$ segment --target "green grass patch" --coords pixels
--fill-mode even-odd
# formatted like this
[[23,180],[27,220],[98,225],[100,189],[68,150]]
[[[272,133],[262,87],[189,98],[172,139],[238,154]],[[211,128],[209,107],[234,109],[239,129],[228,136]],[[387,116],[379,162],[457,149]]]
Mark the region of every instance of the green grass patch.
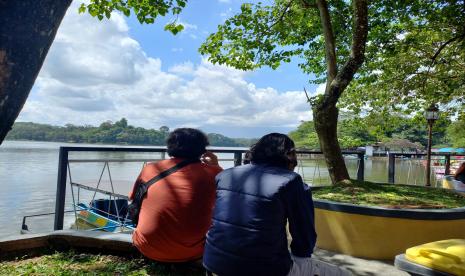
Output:
[[369,206],[374,206],[392,208],[435,209],[439,209],[465,207],[465,195],[454,192],[450,190],[417,186],[393,184],[384,184],[351,180],[352,184],[338,184],[331,186],[317,188],[312,191],[313,198],[338,202]]
[[165,264],[153,262],[142,258],[130,259],[118,256],[108,255],[99,255],[84,253],[77,253],[73,251],[57,252],[56,253],[33,258],[18,259],[10,261],[0,262],[0,275],[98,275],[174,275],[205,275],[205,271],[200,266],[192,263],[186,264]]

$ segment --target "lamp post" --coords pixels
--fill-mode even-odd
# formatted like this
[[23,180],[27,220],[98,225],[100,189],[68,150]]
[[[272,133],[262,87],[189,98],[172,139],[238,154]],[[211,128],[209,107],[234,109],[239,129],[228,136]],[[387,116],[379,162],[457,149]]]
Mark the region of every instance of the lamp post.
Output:
[[438,107],[434,104],[432,104],[426,110],[425,115],[428,125],[428,138],[427,153],[427,157],[426,178],[426,186],[431,186],[431,157],[432,135],[432,129],[435,119],[436,121],[439,117],[439,111]]

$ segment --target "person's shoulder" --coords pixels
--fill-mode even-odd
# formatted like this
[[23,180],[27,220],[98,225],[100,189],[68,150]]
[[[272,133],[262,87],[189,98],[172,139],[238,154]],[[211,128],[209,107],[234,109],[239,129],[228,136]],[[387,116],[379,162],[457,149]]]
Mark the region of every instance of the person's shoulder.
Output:
[[301,176],[297,173],[293,171],[283,168],[272,166],[268,166],[264,167],[264,169],[266,172],[274,175],[280,177],[288,179],[290,181],[292,181],[296,179],[301,179]]
[[177,164],[176,163],[173,159],[166,159],[162,160],[150,162],[147,162],[145,166],[144,165],[144,170],[158,171],[162,171],[168,169],[173,166]]
[[233,174],[238,175],[247,173],[248,174],[269,174],[274,175],[278,177],[282,177],[291,180],[298,178],[301,178],[299,174],[289,170],[277,167],[268,166],[264,165],[250,164],[242,165],[229,168],[220,173],[218,176],[230,175]]
[[244,165],[236,166],[222,170],[217,176],[217,178],[218,178],[233,174],[239,174],[248,171],[252,169],[251,164],[246,164],[248,165]]

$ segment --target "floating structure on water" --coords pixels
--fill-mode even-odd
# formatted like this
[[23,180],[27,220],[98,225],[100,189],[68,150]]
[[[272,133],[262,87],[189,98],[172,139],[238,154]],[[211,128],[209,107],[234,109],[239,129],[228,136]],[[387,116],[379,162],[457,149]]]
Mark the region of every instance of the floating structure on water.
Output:
[[81,228],[89,228],[93,230],[99,230],[117,233],[131,233],[135,228],[131,220],[127,216],[128,201],[125,199],[98,199],[93,201],[88,205],[81,203],[77,204],[80,209],[76,216],[76,225],[81,225]]

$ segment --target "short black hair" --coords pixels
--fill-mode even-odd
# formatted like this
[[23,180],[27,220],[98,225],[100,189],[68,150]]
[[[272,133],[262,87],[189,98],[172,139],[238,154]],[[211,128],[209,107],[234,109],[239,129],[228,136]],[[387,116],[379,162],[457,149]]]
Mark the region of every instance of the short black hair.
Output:
[[251,153],[249,149],[248,151],[246,151],[244,155],[243,162],[244,165],[252,163],[251,162]]
[[278,133],[270,133],[260,138],[258,142],[251,147],[250,154],[250,159],[252,163],[257,164],[265,164],[284,168],[288,168],[289,164],[292,162],[287,155],[293,150],[295,150],[295,145],[292,139],[290,139],[287,135]]
[[209,144],[208,137],[201,131],[196,129],[190,128],[178,128],[171,132],[168,137],[166,142],[168,155],[174,157],[194,159],[198,159],[206,152],[206,148]]

